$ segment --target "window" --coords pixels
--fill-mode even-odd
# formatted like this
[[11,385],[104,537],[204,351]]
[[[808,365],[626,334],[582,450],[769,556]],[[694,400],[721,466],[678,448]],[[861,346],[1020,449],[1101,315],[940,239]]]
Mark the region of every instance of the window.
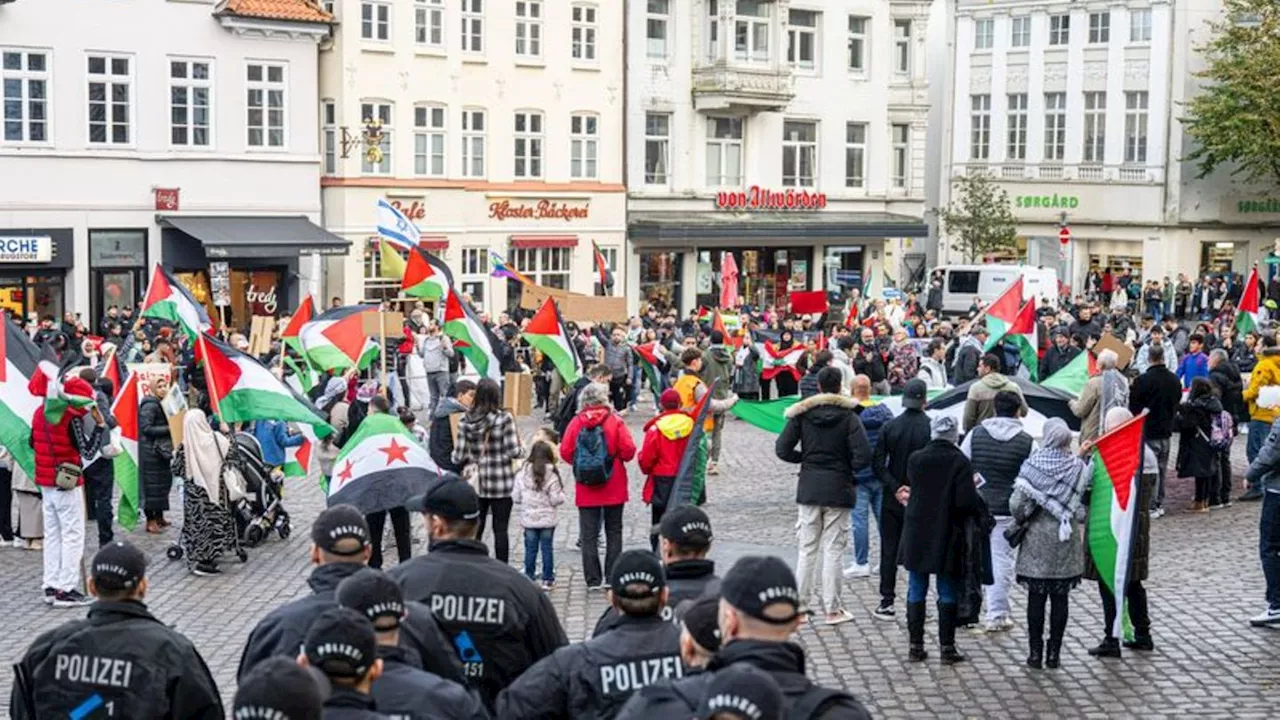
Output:
[[513,266],[532,279],[535,284],[567,290],[570,274],[570,264],[573,248],[557,247],[559,248],[511,248],[507,258]]
[[0,80],[3,86],[3,140],[7,142],[48,142],[48,96],[49,78],[48,55],[44,52],[37,52],[17,50],[0,50]]
[[543,116],[540,112],[524,111],[514,113],[514,176],[518,178],[541,178],[543,174],[542,160],[543,156]]
[[784,121],[783,154],[783,186],[814,187],[816,178],[817,150],[817,122],[799,121]]
[[1105,44],[1109,42],[1110,32],[1110,11],[1106,12],[1097,12],[1089,14],[1089,44]]
[[669,0],[647,0],[646,30],[647,50],[647,55],[652,58],[665,58],[667,54],[667,49],[669,22]]
[[974,42],[974,47],[979,50],[990,49],[994,46],[994,19],[989,18],[975,19],[974,28],[975,33]]
[[1026,47],[1030,47],[1031,29],[1031,18],[1028,16],[1011,17],[1011,30],[1010,45],[1015,48]]
[[515,4],[516,11],[515,38],[515,54],[520,57],[531,58],[541,57],[542,53],[541,43],[542,35],[542,3],[536,0],[518,0]]
[[598,116],[591,114],[576,114],[571,116],[571,177],[575,179],[599,179],[598,167]]
[[719,4],[718,0],[707,0],[707,4],[708,12],[706,33],[707,43],[707,60],[713,62],[719,59],[719,45],[721,26],[719,15]]
[[247,67],[247,118],[248,146],[253,147],[283,148],[285,144],[285,69],[284,65],[251,63]]
[[1147,159],[1148,101],[1149,96],[1147,91],[1125,92],[1126,107],[1125,124],[1125,163],[1145,163]]
[[769,58],[770,15],[773,4],[762,0],[736,0],[736,10],[734,28],[734,50],[736,59],[757,62],[767,62]]
[[377,0],[363,0],[361,4],[361,37],[366,40],[385,41],[390,40],[390,25],[392,8],[390,3]]
[[447,140],[446,123],[447,112],[445,107],[438,105],[419,105],[414,107],[414,171],[417,176],[442,177],[446,176],[446,144]]
[[[132,94],[131,89],[133,75],[132,58],[126,56],[90,55],[88,59],[88,97],[89,143],[94,144],[127,145],[132,142],[131,125]],[[8,117],[7,98],[9,94],[6,82],[6,118]]]
[[846,124],[846,187],[857,188],[864,187],[865,181],[866,139],[867,127],[865,123],[851,123]]
[[1066,45],[1069,43],[1070,15],[1054,15],[1049,17],[1050,24],[1049,37],[1049,45]]
[[460,283],[462,294],[470,297],[471,303],[478,311],[484,309],[484,298],[489,276],[488,247],[470,247],[461,249],[461,272]]
[[1028,95],[1024,93],[1007,95],[1008,111],[1007,120],[1008,132],[1007,159],[1013,161],[1025,161],[1027,152],[1028,110]]
[[866,54],[868,17],[850,16],[848,20],[848,66],[850,70],[860,73],[866,73]]
[[471,109],[462,111],[461,135],[462,141],[462,177],[481,178],[485,177],[486,120],[485,110]]
[[1045,93],[1045,136],[1044,159],[1051,162],[1063,162],[1065,154],[1066,117],[1066,94],[1062,92]]
[[707,185],[711,187],[723,187],[740,186],[742,182],[743,150],[743,120],[739,118],[711,117],[707,119],[706,161],[707,165]]
[[593,5],[574,5],[571,10],[572,27],[571,31],[572,45],[572,59],[595,62],[596,58],[596,40],[597,28],[596,24],[597,8]]
[[664,185],[668,183],[670,140],[670,113],[646,113],[645,122],[645,153],[644,184]]
[[1105,145],[1106,103],[1106,92],[1085,92],[1084,97],[1084,150],[1083,161],[1090,163],[1102,163],[1104,159]]
[[911,74],[911,36],[912,24],[910,20],[899,19],[894,21],[894,31],[893,35],[894,49],[894,73],[901,75]]
[[415,7],[415,42],[419,45],[442,48],[444,44],[444,0],[416,0]]
[[322,147],[324,174],[333,176],[337,171],[337,133],[336,106],[333,100],[324,100],[322,104],[321,111],[322,133]]
[[362,174],[389,175],[392,169],[392,137],[393,111],[391,103],[374,103],[361,103],[361,122],[365,123],[370,120],[381,120],[382,141],[379,146],[383,155],[381,161],[372,164],[367,156],[362,157]]
[[990,155],[991,109],[991,96],[987,94],[971,95],[971,148],[970,159],[987,161]]
[[907,188],[909,178],[909,159],[910,129],[908,124],[895,124],[891,125],[892,157],[893,164],[891,181],[893,188]]
[[1147,8],[1130,10],[1130,42],[1150,42],[1152,29],[1151,27],[1152,19],[1151,9]]
[[789,14],[788,29],[788,62],[794,67],[802,69],[811,70],[816,67],[818,22],[819,13],[802,10],[791,10]]
[[462,50],[467,53],[479,54],[484,52],[484,17],[483,12],[484,0],[461,0],[462,4],[461,20],[462,38]]
[[210,143],[210,131],[211,82],[210,61],[170,60],[170,109],[171,143],[176,146],[208,147]]
[[335,0],[325,0],[322,4],[323,9],[328,13],[336,17],[335,12]]

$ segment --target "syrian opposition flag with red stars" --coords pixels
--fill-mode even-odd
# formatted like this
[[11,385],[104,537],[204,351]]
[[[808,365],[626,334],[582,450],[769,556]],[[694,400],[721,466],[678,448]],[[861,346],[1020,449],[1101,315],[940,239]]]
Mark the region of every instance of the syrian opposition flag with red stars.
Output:
[[356,434],[348,440],[334,464],[333,474],[328,480],[327,505],[350,504],[366,514],[403,507],[411,497],[425,492],[430,482],[443,476],[438,467],[406,427],[394,416],[383,413],[372,413],[362,421]]
[[436,300],[444,299],[453,285],[453,278],[450,270],[443,262],[418,246],[414,246],[410,251],[402,283],[402,290],[407,295],[418,298]]
[[1145,413],[1108,432],[1097,440],[1093,448],[1092,469],[1092,489],[1086,531],[1088,546],[1100,579],[1112,592],[1121,605],[1114,624],[1109,630],[1112,637],[1122,638],[1123,622],[1126,614],[1124,601],[1134,541],[1136,537],[1140,502],[1140,477],[1143,455],[1143,428],[1146,417]]
[[210,336],[201,336],[196,343],[196,360],[203,365],[207,387],[214,411],[222,421],[229,423],[268,419],[297,422],[315,426],[319,435],[327,435],[333,431],[312,404],[294,391],[258,360]]
[[211,328],[212,324],[205,309],[177,279],[157,264],[147,291],[142,307],[141,317],[159,319],[175,324],[194,340],[202,333]]
[[363,313],[377,311],[376,305],[351,305],[328,310],[302,326],[299,335],[302,352],[311,365],[324,371],[341,371],[351,368],[364,369],[372,363],[380,349],[377,342],[364,333]]
[[758,351],[762,365],[761,376],[762,380],[769,380],[782,373],[789,373],[798,381],[801,375],[798,365],[800,359],[807,350],[803,345],[796,345],[788,349],[777,349],[771,341],[757,344]]

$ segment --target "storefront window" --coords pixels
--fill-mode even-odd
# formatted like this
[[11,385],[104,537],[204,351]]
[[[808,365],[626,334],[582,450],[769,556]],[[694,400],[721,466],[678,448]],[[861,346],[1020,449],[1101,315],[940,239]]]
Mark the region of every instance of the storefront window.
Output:
[[834,306],[844,303],[849,297],[853,289],[863,290],[863,270],[864,248],[860,246],[846,246],[844,247],[826,247],[824,262],[824,288],[828,295],[828,302]]
[[461,275],[459,279],[461,292],[468,298],[477,312],[484,311],[489,275],[489,263],[487,259],[487,248],[482,247],[462,248],[462,260]]
[[16,316],[22,316],[35,321],[49,316],[56,322],[60,322],[64,311],[64,285],[62,277],[11,277],[0,277],[0,308]]
[[[547,248],[512,248],[507,259],[517,270],[530,278],[535,284],[568,291],[570,274],[571,260],[573,248],[563,247]],[[519,283],[508,282],[508,307],[518,307],[522,290]]]
[[230,305],[222,308],[213,305],[213,297],[207,271],[176,272],[175,276],[191,293],[195,300],[203,305],[216,326],[225,325],[235,331],[249,333],[254,316],[278,317],[293,310],[284,306],[284,268],[269,268],[239,269],[233,266],[229,269]]
[[[90,312],[93,319],[104,317],[106,309],[112,306],[120,308],[131,307],[139,303],[145,282],[147,234],[145,230],[90,230],[90,263],[92,291]],[[98,327],[90,327],[91,332],[98,333],[106,329]]]
[[662,311],[673,308],[679,311],[680,291],[680,253],[672,252],[641,252],[640,257],[640,275],[639,282],[642,305],[646,304]]
[[725,252],[735,254],[739,271],[739,294],[741,302],[759,307],[785,304],[791,291],[808,289],[812,248],[758,249],[704,250],[697,253],[698,266],[695,275],[697,304],[709,307],[719,306],[721,283],[721,261]]

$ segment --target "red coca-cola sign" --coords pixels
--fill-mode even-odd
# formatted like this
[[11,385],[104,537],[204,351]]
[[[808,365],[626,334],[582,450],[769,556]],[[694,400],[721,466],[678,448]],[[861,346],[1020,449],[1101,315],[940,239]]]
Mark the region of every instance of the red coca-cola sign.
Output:
[[824,209],[827,205],[827,197],[825,193],[794,188],[788,188],[784,190],[772,190],[758,186],[752,186],[743,191],[722,191],[717,193],[716,208],[722,210],[747,211],[799,211]]

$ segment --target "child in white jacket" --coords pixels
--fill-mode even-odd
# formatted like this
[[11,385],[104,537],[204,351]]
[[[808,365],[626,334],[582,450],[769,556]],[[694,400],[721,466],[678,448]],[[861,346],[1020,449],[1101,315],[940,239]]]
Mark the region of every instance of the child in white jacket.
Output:
[[554,444],[539,440],[532,443],[527,460],[516,475],[513,493],[513,501],[521,504],[521,523],[524,530],[525,554],[525,574],[531,581],[535,581],[536,562],[540,549],[542,557],[541,587],[545,590],[553,589],[555,580],[553,542],[557,519],[557,508],[566,501],[563,484],[556,465],[556,449]]

